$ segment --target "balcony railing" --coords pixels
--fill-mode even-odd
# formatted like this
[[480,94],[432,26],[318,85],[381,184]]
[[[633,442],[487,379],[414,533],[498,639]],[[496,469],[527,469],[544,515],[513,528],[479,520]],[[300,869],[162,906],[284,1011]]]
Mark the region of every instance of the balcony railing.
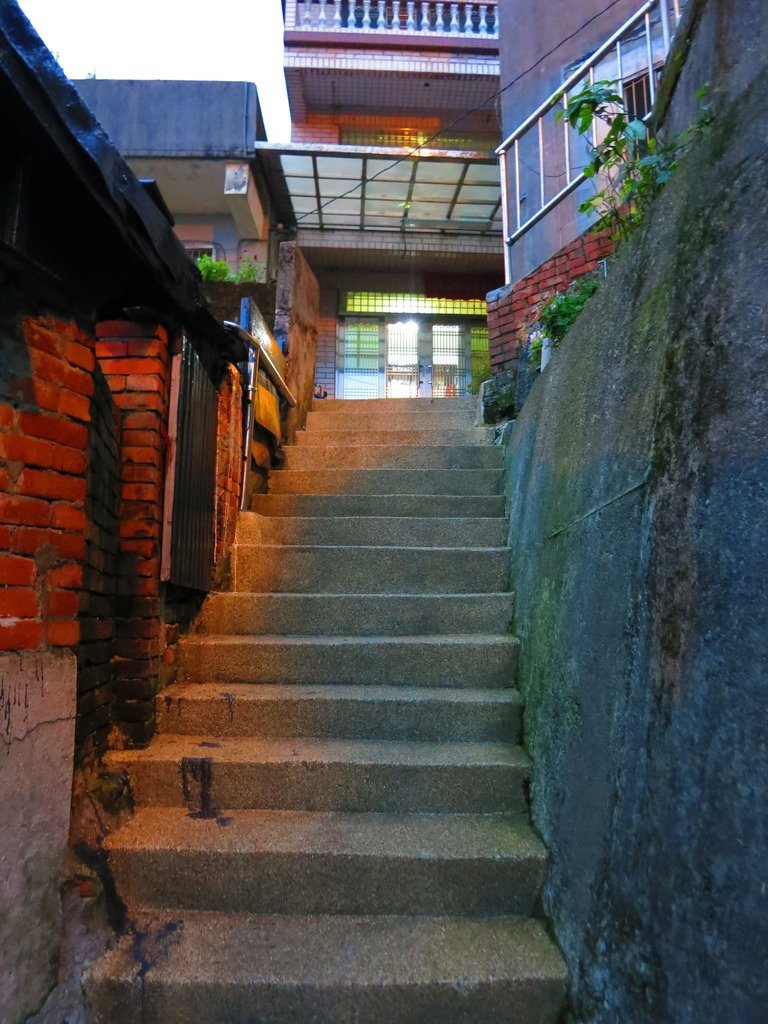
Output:
[[496,0],[481,3],[445,0],[336,0],[288,0],[286,12],[286,24],[289,29],[334,32],[416,34],[420,35],[498,39],[498,17]]
[[[565,121],[558,123],[555,113],[568,107],[569,98],[589,83],[607,79],[614,83],[617,93],[624,96],[626,109],[634,116],[647,117],[655,100],[657,76],[669,52],[672,35],[679,21],[684,0],[647,0],[636,13],[571,74],[555,92],[508,136],[496,152],[500,159],[504,224],[506,280],[510,282],[511,270],[510,250],[512,246],[586,180],[583,168],[589,161],[589,146]],[[594,126],[591,141],[594,146],[598,140]]]

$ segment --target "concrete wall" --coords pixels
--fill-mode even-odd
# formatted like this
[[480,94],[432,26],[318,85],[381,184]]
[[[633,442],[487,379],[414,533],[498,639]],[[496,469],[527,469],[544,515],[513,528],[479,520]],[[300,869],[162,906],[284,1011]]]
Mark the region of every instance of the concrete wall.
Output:
[[717,90],[719,115],[663,192],[641,234],[615,259],[609,276],[534,387],[512,433],[506,459],[516,629],[521,639],[519,682],[525,702],[525,738],[533,758],[532,807],[553,861],[544,901],[570,970],[574,1021],[596,1024],[763,1024],[768,1004],[767,925],[768,632],[768,401],[768,260],[763,228],[768,207],[767,8],[758,0],[734,6],[715,0],[691,0],[689,16],[696,24],[695,39],[676,90],[668,121],[681,126],[695,120],[695,89],[706,80]]
[[71,651],[0,654],[0,801],[3,823],[0,850],[0,948],[4,967],[0,973],[0,1019],[7,1024],[18,1024],[38,1009],[56,980],[61,926],[60,892],[65,873],[72,784],[75,721],[76,661]]
[[254,140],[266,138],[255,84],[242,82],[158,81],[85,79],[75,82],[78,93],[106,130],[117,148],[127,156],[247,156],[252,150]]

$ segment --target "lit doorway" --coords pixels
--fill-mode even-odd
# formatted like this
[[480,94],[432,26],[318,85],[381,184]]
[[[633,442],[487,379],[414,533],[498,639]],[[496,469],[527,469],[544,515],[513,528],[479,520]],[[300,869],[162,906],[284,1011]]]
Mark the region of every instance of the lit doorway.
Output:
[[469,395],[488,374],[488,331],[484,324],[436,321],[423,318],[371,318],[342,321],[339,336],[339,350],[337,358],[337,396],[347,398],[448,398]]

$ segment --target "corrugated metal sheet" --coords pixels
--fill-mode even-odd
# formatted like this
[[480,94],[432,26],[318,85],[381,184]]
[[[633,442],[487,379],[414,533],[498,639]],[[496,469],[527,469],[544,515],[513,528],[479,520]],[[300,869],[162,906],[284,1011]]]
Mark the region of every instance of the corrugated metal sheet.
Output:
[[210,588],[214,559],[215,531],[215,506],[218,392],[215,382],[217,370],[215,351],[208,344],[185,336],[183,340],[179,397],[177,446],[173,502],[170,583],[203,591]]

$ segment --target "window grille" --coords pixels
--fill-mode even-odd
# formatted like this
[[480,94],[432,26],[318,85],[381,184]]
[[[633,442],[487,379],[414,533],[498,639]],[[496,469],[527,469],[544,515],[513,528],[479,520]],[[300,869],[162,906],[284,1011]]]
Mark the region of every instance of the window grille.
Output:
[[365,314],[396,314],[417,313],[431,315],[464,316],[487,316],[487,303],[483,300],[443,299],[411,294],[350,292],[345,295],[342,306],[342,313]]

